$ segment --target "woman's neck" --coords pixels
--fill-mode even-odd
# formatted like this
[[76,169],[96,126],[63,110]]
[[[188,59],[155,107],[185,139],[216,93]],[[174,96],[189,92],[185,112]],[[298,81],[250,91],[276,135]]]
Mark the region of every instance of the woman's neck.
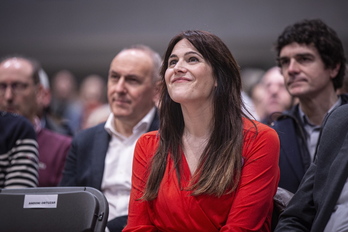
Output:
[[190,169],[191,174],[194,174],[199,164],[201,155],[206,147],[210,138],[212,130],[213,118],[213,111],[212,107],[206,107],[202,106],[194,108],[182,107],[183,116],[185,124],[185,126],[182,140],[185,157]]

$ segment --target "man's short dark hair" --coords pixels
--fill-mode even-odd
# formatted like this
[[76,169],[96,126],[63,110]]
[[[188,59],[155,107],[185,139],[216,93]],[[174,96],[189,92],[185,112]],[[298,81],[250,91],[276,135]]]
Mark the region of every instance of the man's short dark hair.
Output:
[[318,50],[320,56],[324,63],[326,68],[335,68],[337,64],[340,64],[340,68],[337,76],[333,79],[333,83],[335,90],[342,86],[343,80],[345,73],[345,67],[346,59],[344,53],[344,49],[342,43],[337,34],[333,29],[326,25],[323,21],[319,19],[315,19],[309,20],[306,19],[301,21],[287,27],[278,38],[275,45],[275,48],[277,52],[277,56],[278,58],[283,47],[294,42],[299,44],[312,45]]

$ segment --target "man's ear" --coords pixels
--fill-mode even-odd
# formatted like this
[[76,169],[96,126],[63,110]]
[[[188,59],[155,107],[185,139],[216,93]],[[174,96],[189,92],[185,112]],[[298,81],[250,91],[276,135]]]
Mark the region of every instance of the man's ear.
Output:
[[153,96],[153,100],[155,104],[156,107],[159,107],[160,92],[161,86],[161,81],[157,81],[154,85]]
[[43,89],[42,92],[43,93],[42,97],[42,101],[43,105],[45,108],[48,107],[51,101],[52,95],[51,97],[51,93],[49,89]]
[[43,84],[38,84],[36,88],[37,93],[36,94],[36,98],[38,103],[41,103],[43,98],[44,98],[45,92],[44,94],[44,89],[42,85]]
[[336,67],[330,69],[330,78],[333,79],[338,75],[341,65],[341,64],[338,63],[336,66]]

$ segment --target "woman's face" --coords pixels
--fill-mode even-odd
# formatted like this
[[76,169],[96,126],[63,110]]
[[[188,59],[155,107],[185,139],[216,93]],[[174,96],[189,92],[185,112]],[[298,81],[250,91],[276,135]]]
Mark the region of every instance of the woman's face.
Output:
[[212,96],[213,90],[217,84],[215,79],[213,76],[213,71],[211,66],[187,39],[181,39],[174,47],[168,61],[168,67],[165,73],[165,80],[169,94],[173,101],[180,103],[195,103],[200,104],[200,103],[212,100]]

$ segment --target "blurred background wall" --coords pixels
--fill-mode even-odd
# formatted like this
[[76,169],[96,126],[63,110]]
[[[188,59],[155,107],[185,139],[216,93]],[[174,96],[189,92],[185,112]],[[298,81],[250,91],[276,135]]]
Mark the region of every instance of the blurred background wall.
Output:
[[253,0],[179,0],[173,1],[159,0],[24,0],[0,0],[0,56],[16,53],[23,54],[37,58],[41,63],[50,77],[59,70],[66,69],[71,71],[80,79],[92,73],[98,74],[106,78],[110,61],[121,48],[136,43],[142,43],[150,46],[162,55],[170,39],[180,31],[188,29],[198,29],[207,30],[216,34],[226,43],[236,58],[242,69],[249,67],[266,69],[275,64],[275,54],[272,47],[277,37],[287,25],[306,18],[320,18],[337,31],[343,42],[346,54],[348,50],[348,1],[344,0],[327,1],[309,0],[294,0],[290,1],[270,0],[259,1]]

